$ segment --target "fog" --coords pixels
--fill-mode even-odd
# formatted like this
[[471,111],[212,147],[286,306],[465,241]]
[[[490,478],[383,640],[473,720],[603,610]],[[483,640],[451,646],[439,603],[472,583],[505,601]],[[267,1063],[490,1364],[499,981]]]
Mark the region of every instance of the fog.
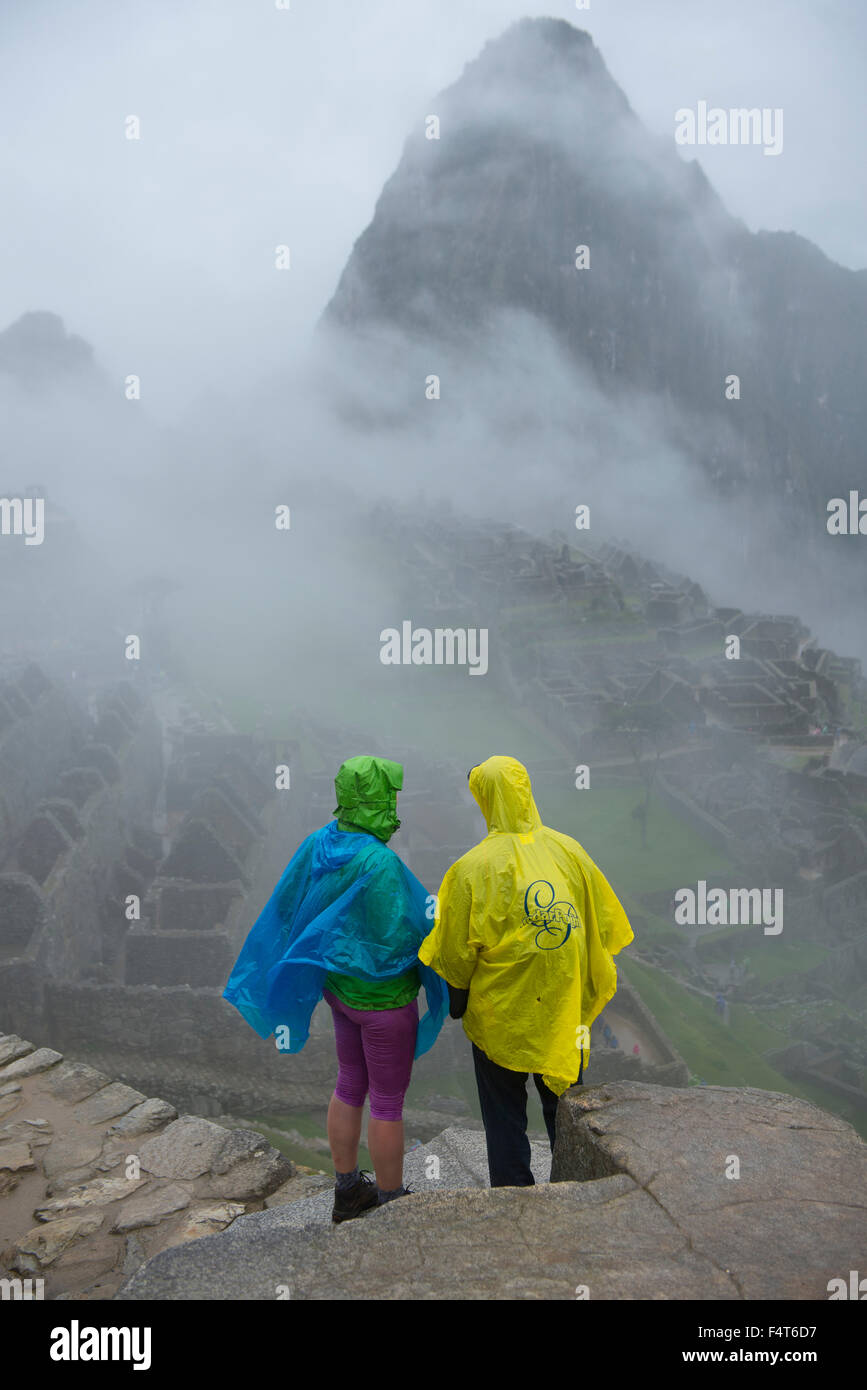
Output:
[[[824,641],[864,655],[856,595],[830,610],[826,593],[779,544],[778,518],[723,503],[664,431],[656,400],[636,396],[614,408],[533,316],[510,311],[467,345],[437,346],[435,366],[424,341],[372,327],[365,353],[316,325],[404,147],[433,101],[511,20],[552,10],[526,3],[314,5],[294,0],[290,10],[228,3],[153,4],[128,11],[97,2],[78,10],[37,0],[3,13],[2,175],[8,248],[2,323],[36,308],[56,313],[94,347],[99,376],[83,391],[55,382],[34,392],[2,378],[7,421],[3,484],[11,491],[37,479],[70,514],[107,575],[119,625],[129,626],[127,588],[143,577],[165,573],[178,585],[171,606],[179,631],[222,643],[238,622],[255,654],[274,639],[313,644],[304,663],[311,698],[329,673],[341,626],[374,642],[395,594],[387,565],[359,575],[351,541],[369,504],[384,495],[424,508],[445,497],[463,515],[511,521],[538,533],[569,532],[576,503],[590,504],[600,538],[619,537],[706,584],[716,602],[799,613]],[[553,11],[589,31],[647,134],[635,127],[636,147],[677,185],[687,163],[674,153],[674,110],[702,100],[785,108],[784,153],[769,159],[759,149],[701,148],[698,159],[731,214],[751,228],[796,229],[845,266],[864,266],[864,165],[857,118],[867,17],[857,5],[658,5],[626,4]],[[539,105],[564,147],[588,155],[590,134],[570,131],[551,91]],[[596,170],[600,183],[645,176],[627,138],[616,168]],[[447,385],[434,408],[415,385],[436,369]],[[274,507],[292,507],[292,538],[274,533]],[[538,114],[526,108],[498,114],[522,127]],[[275,270],[275,247],[291,247],[291,270]],[[123,398],[128,375],[140,377],[141,400]],[[129,116],[141,122],[140,140],[124,138]],[[399,363],[406,395],[396,400],[394,366]],[[683,424],[699,447],[701,418]]]
[[[0,155],[7,267],[1,302],[4,325],[31,308],[51,309],[92,343],[114,381],[135,370],[146,380],[148,409],[162,419],[178,415],[217,378],[239,394],[265,371],[291,365],[328,298],[414,123],[487,42],[524,14],[555,15],[588,29],[638,116],[659,136],[673,137],[675,110],[700,101],[785,108],[785,150],[777,159],[729,147],[703,147],[700,162],[732,213],[752,228],[795,229],[852,269],[867,265],[864,222],[865,174],[860,137],[867,14],[859,3],[695,3],[556,5],[510,0],[381,1],[353,7],[344,0],[293,0],[289,11],[239,0],[160,0],[121,9],[105,0],[70,7],[57,0],[2,6],[0,29],[5,59],[0,108],[4,138]],[[292,272],[274,273],[273,247],[291,244]],[[140,141],[124,139],[124,120],[133,113],[142,120]]]

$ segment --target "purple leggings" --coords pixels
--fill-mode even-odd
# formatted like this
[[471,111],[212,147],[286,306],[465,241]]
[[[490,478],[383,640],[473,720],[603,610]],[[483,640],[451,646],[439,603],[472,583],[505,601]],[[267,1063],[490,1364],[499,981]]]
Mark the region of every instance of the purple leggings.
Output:
[[414,999],[402,1007],[388,1010],[356,1010],[346,1005],[327,989],[322,995],[332,1009],[339,1070],[334,1095],[351,1107],[361,1107],[370,1091],[370,1114],[372,1118],[393,1121],[401,1119],[404,1098],[410,1082],[419,1019],[418,1000]]

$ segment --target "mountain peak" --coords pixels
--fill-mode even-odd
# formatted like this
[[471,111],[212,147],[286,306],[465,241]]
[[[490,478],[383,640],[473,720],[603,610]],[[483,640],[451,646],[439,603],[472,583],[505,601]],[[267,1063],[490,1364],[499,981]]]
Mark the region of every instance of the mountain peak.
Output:
[[[846,495],[862,464],[861,441],[867,428],[867,404],[854,364],[864,360],[864,278],[834,265],[799,237],[752,233],[726,210],[698,161],[680,158],[673,137],[654,134],[638,119],[587,32],[555,19],[524,19],[487,44],[454,84],[434,98],[409,135],[398,167],[383,189],[371,223],[358,239],[323,319],[325,326],[350,332],[340,341],[389,400],[405,399],[408,348],[433,356],[434,344],[455,350],[463,377],[490,351],[509,361],[517,322],[541,326],[576,385],[585,378],[620,401],[635,393],[658,404],[667,440],[728,497],[745,488],[772,500],[794,528],[796,515],[810,537],[830,495]],[[373,373],[372,339],[383,342],[381,366]],[[725,393],[746,382],[743,399]],[[369,389],[361,388],[363,415]]]
[[43,380],[85,370],[93,370],[93,348],[82,337],[68,333],[61,317],[49,311],[31,311],[22,315],[0,333],[0,370],[20,379],[30,381]]
[[565,20],[550,18],[533,18],[527,17],[517,21],[497,37],[487,43],[476,61],[499,59],[525,66],[534,48],[545,49],[548,58],[554,57],[575,64],[593,63],[604,66],[601,56],[588,31],[579,29]]
[[[575,114],[575,104],[584,104],[591,93],[593,101],[600,103],[599,116],[632,114],[628,102],[608,71],[601,54],[587,31],[576,28],[566,21],[548,18],[526,18],[516,22],[497,37],[487,42],[477,57],[469,62],[457,82],[440,95],[447,107],[454,101],[464,117],[473,105],[498,92],[508,101],[517,102],[522,108],[529,102],[542,99],[549,122],[563,103]],[[543,124],[544,114],[528,111],[519,113],[528,117],[530,124]]]
[[[496,230],[496,240],[516,222],[503,251],[514,262],[519,307],[540,312],[539,278],[552,273],[555,298],[561,295],[563,269],[571,263],[576,244],[594,239],[599,254],[612,256],[616,242],[642,254],[646,225],[660,214],[680,225],[704,210],[721,222],[728,219],[700,172],[679,160],[674,146],[649,133],[636,116],[588,33],[557,19],[522,19],[487,44],[453,84],[432,99],[424,121],[419,120],[407,138],[399,166],[382,191],[371,226],[359,238],[324,320],[354,326],[378,319],[414,329],[470,321],[500,298],[515,303],[512,287],[497,272],[495,247],[487,263],[477,262],[479,229]],[[447,284],[442,272],[447,262],[454,270]],[[528,300],[528,275],[536,282]]]

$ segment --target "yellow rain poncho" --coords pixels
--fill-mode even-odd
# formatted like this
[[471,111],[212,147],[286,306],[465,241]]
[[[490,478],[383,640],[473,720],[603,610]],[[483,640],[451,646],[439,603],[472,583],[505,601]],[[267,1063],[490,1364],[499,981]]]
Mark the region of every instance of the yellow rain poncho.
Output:
[[578,842],[542,824],[525,767],[511,757],[494,756],[473,769],[468,784],[488,824],[488,836],[450,867],[440,887],[433,929],[419,948],[419,959],[456,988],[470,990],[463,1021],[466,1034],[492,1061],[509,1070],[541,1073],[545,1084],[559,1096],[577,1080],[581,1062],[589,1059],[589,1027],[616,992],[617,976],[613,958],[634,936],[623,908],[606,879]]

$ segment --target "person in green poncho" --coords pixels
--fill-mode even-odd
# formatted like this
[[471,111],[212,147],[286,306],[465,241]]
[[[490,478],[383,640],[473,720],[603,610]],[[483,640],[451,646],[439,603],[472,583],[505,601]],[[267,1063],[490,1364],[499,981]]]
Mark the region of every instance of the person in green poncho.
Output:
[[[422,982],[415,964],[395,977],[368,981],[330,970],[325,978],[323,996],[332,1009],[339,1069],[337,1083],[328,1110],[327,1130],[336,1172],[335,1220],[349,1219],[376,1202],[381,1204],[406,1193],[402,1183],[404,1145],[403,1100],[410,1081],[419,1021],[417,996]],[[396,814],[397,790],[402,786],[403,772],[401,765],[378,757],[362,756],[344,761],[335,780],[337,829],[343,833],[371,835],[385,844],[400,824]],[[376,904],[371,910],[381,920],[387,919],[396,889],[378,852],[371,893]],[[376,1173],[376,1186],[358,1171],[357,1161],[364,1101],[370,1091],[368,1145]],[[393,873],[404,872],[396,855]]]
[[[222,995],[262,1039],[274,1038],[280,1050],[292,1055],[304,1049],[317,1003],[324,997],[333,1012],[339,1074],[328,1112],[328,1136],[337,1174],[333,1221],[344,1221],[403,1194],[403,1104],[415,1059],[433,1047],[449,1008],[446,983],[418,958],[418,950],[433,916],[434,898],[387,843],[400,824],[396,814],[397,792],[403,785],[403,767],[385,758],[362,756],[344,761],[337,774],[335,819],[307,836],[298,847],[246,938]],[[377,1182],[357,1169],[364,1102],[370,1094],[369,1144]],[[428,1008],[420,1019],[417,995],[423,989]]]

